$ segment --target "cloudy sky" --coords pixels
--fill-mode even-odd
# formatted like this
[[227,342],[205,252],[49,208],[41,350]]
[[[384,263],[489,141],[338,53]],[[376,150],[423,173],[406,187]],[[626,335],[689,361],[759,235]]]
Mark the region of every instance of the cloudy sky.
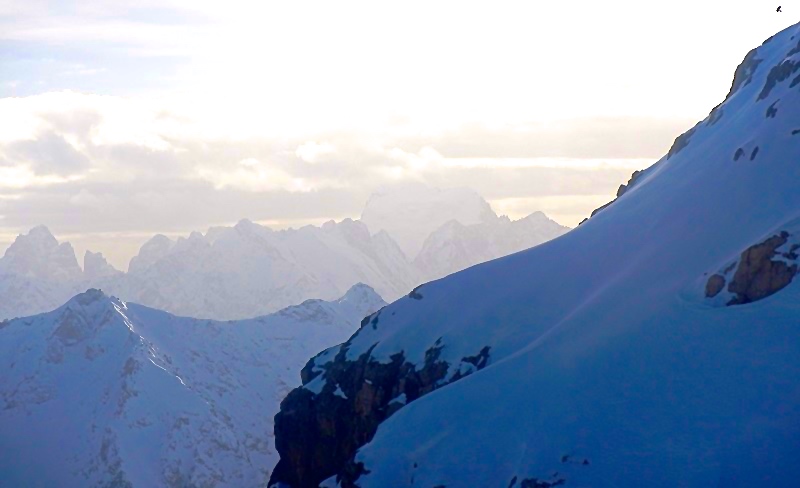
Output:
[[85,248],[103,252],[122,270],[139,245],[154,233],[177,234],[235,222],[245,217],[279,228],[358,216],[369,194],[377,188],[417,181],[440,187],[472,186],[499,212],[517,218],[541,209],[563,224],[574,225],[595,207],[607,201],[630,173],[659,159],[677,135],[705,116],[727,94],[735,68],[750,48],[797,20],[800,2],[784,2],[782,15],[764,0],[637,2],[626,0],[554,2],[521,1],[285,2],[186,0],[0,0],[0,252],[20,232],[44,223],[62,240],[70,240],[81,254]]

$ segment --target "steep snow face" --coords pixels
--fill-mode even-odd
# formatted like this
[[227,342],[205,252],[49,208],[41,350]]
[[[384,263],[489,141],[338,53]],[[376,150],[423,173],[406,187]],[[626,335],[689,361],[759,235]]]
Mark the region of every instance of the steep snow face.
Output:
[[395,240],[408,258],[412,261],[422,248],[425,239],[441,226],[452,220],[464,225],[471,225],[494,221],[497,217],[487,202],[475,191],[462,188],[440,189],[410,184],[395,189],[379,191],[370,196],[362,213],[360,220],[366,224],[373,233],[385,231]]
[[385,304],[367,285],[357,285],[335,302],[313,300],[271,315],[241,322],[218,322],[185,318],[111,298],[94,289],[79,295],[54,312],[0,323],[0,365],[5,373],[0,378],[0,486],[126,486],[131,487],[190,486],[226,487],[263,486],[277,460],[272,434],[272,419],[283,396],[298,382],[300,369],[313,351],[341,341],[353,332],[359,319]]
[[[590,486],[594,487],[751,486],[794,486],[800,478],[800,296],[795,258],[800,204],[800,30],[797,25],[776,35],[745,58],[726,100],[691,130],[677,139],[670,153],[643,174],[609,206],[570,233],[529,250],[486,263],[423,286],[364,321],[361,329],[346,343],[321,353],[304,371],[304,386],[287,396],[275,425],[281,459],[271,481],[309,487],[329,477],[324,486]],[[304,455],[322,446],[329,452],[348,451],[337,459]],[[335,420],[336,432],[327,431],[317,420]],[[711,276],[719,273],[726,282],[707,288]]]
[[437,279],[480,263],[530,248],[564,234],[571,230],[548,218],[541,212],[536,212],[523,219],[512,221],[507,217],[496,217],[483,223],[466,226],[453,219],[432,233],[425,241],[421,250],[414,261],[415,267],[421,271],[422,281]]

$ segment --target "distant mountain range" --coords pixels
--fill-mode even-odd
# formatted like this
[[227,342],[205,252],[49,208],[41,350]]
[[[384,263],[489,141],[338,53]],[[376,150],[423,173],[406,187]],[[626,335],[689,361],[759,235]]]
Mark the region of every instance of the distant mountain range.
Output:
[[232,227],[216,227],[175,240],[159,234],[149,240],[131,260],[127,273],[115,269],[98,253],[86,252],[82,270],[69,243],[61,243],[42,225],[17,238],[0,260],[0,318],[9,318],[49,311],[90,286],[132,301],[182,315],[223,320],[240,319],[266,314],[311,298],[334,299],[359,282],[367,284],[388,300],[395,300],[423,282],[436,279],[478,263],[538,245],[569,230],[538,212],[516,222],[496,215],[478,194],[467,189],[439,190],[421,186],[411,186],[395,192],[378,192],[370,198],[360,219],[278,231],[244,220]]
[[383,307],[386,303],[367,285],[358,284],[335,301],[310,300],[270,315],[242,321],[222,322],[184,318],[107,296],[96,289],[81,293],[53,312],[0,322],[0,469],[0,486],[7,487],[237,487],[264,486],[277,459],[271,422],[284,395],[300,382],[300,371],[309,356],[352,335],[362,317]]

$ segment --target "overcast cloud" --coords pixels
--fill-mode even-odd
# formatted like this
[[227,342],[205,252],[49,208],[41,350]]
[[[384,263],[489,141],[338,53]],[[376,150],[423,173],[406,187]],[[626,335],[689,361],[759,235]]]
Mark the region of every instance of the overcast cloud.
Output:
[[474,187],[499,211],[516,218],[540,209],[566,225],[574,225],[594,208],[608,200],[634,170],[647,166],[664,154],[676,136],[704,117],[726,94],[735,68],[747,51],[790,21],[792,6],[778,19],[758,1],[649,4],[627,0],[604,2],[492,2],[480,7],[459,2],[405,3],[390,7],[372,2],[326,2],[277,6],[270,2],[138,1],[0,1],[0,251],[18,233],[41,223],[82,249],[101,250],[123,269],[138,245],[154,233],[178,234],[248,218],[280,227],[358,216],[369,194],[379,187],[413,181],[443,187]]

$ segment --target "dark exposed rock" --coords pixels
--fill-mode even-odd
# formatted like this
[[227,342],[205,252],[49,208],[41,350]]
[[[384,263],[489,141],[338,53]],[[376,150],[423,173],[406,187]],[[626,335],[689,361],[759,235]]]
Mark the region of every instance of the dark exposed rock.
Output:
[[789,233],[782,232],[773,236],[763,242],[750,247],[741,254],[738,267],[728,287],[728,291],[736,295],[729,301],[728,305],[744,304],[749,303],[762,299],[775,293],[788,285],[797,273],[798,266],[796,263],[789,265],[783,261],[774,261],[773,258],[778,255],[777,249],[788,242]]
[[366,317],[362,320],[360,324],[360,329],[367,325],[371,325],[374,331],[376,330],[379,319],[380,314],[383,309],[382,308],[373,314]]
[[616,201],[616,199],[613,200],[599,207],[593,211],[592,212],[589,218],[593,217],[594,216],[598,213],[606,208]]
[[734,156],[734,161],[737,161],[746,154],[743,148],[738,148],[735,153]]
[[[407,361],[403,352],[393,355],[388,363],[377,362],[371,355],[375,345],[355,360],[347,360],[350,341],[341,346],[333,360],[320,366],[313,359],[302,369],[301,376],[304,385],[324,374],[325,383],[318,395],[304,388],[295,389],[281,402],[281,410],[275,417],[276,448],[281,457],[271,476],[270,486],[278,482],[286,483],[296,488],[317,487],[320,482],[335,475],[342,487],[353,487],[356,480],[367,471],[363,465],[355,462],[356,450],[371,440],[380,424],[405,405],[436,389],[466,376],[457,374],[446,380],[451,365],[440,359],[443,345],[440,338],[427,350],[421,368]],[[489,359],[489,347],[484,347],[478,354],[463,358],[458,370],[465,364],[477,370],[487,366]],[[405,395],[405,403],[392,401],[401,395]],[[346,397],[335,395],[339,387]]]
[[491,348],[488,346],[484,346],[478,354],[473,356],[467,356],[462,358],[462,362],[468,363],[473,365],[478,369],[482,369],[488,363],[489,357],[489,352]]
[[768,74],[764,87],[758,97],[758,101],[767,98],[776,85],[788,79],[792,74],[800,69],[800,62],[796,62],[791,60],[785,60],[772,68]]
[[709,279],[706,285],[705,292],[705,296],[708,298],[712,298],[716,296],[723,290],[726,283],[725,277],[719,274],[713,274]]
[[[616,199],[622,196],[626,191],[630,190],[642,175],[645,172],[642,170],[637,170],[632,173],[631,177],[627,183],[620,186],[617,191],[615,199],[600,207],[591,212],[590,218],[595,215],[616,201]],[[581,221],[579,225],[585,222],[588,218]]]
[[798,53],[800,53],[800,41],[799,41],[796,47],[789,51],[786,56],[787,58],[792,56]]
[[[735,71],[731,87],[723,102],[712,109],[707,118],[707,126],[713,126],[722,118],[723,112],[722,105],[741,88],[751,82],[753,75],[763,60],[756,59],[757,49],[752,49],[745,57]],[[765,45],[770,39],[764,42]]]
[[767,108],[766,115],[767,118],[774,118],[777,114],[777,110],[776,106],[779,100],[777,100],[774,102]]
[[751,161],[753,161],[757,155],[759,151],[759,147],[757,146],[756,146],[751,153],[750,158]]
[[799,84],[800,84],[800,75],[797,75],[790,83],[790,84],[789,88],[793,88]]
[[735,72],[731,88],[725,98],[725,102],[738,91],[742,87],[750,83],[753,75],[763,60],[756,58],[757,48],[749,52],[737,68]]
[[677,154],[686,147],[687,147],[692,137],[696,131],[697,125],[679,136],[675,140],[673,144],[670,148],[667,155],[667,159],[668,159]]
[[794,135],[800,134],[800,129],[795,129],[794,131],[793,129],[791,134]]
[[413,299],[418,300],[422,300],[423,296],[417,291],[422,285],[416,287],[410,292],[408,296]]
[[520,484],[520,488],[550,488],[565,485],[566,480],[562,478],[556,480],[550,481],[539,480],[536,478],[531,478],[527,479],[523,479]]
[[472,365],[472,368],[462,373],[460,368],[452,377],[451,381],[455,381],[469,375],[473,371],[477,371],[483,369],[488,364],[490,347],[485,345],[477,355],[463,357],[461,360],[462,363]]

